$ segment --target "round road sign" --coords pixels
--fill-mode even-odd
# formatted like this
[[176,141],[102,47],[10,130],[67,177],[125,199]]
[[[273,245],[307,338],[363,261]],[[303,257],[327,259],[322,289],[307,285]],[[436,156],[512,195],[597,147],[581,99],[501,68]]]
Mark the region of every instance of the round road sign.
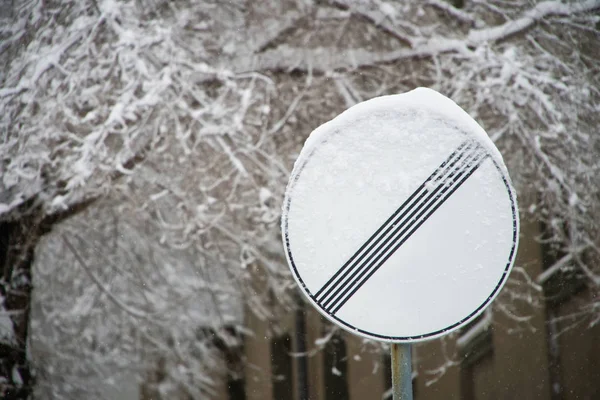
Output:
[[303,293],[324,316],[352,333],[383,341],[410,342],[439,337],[468,323],[487,307],[505,283],[513,264],[517,248],[519,223],[515,193],[500,154],[481,127],[455,103],[433,90],[421,88],[404,94],[377,98],[358,104],[314,131],[307,141],[294,167],[287,189],[283,208],[282,229],[285,250],[291,270]]

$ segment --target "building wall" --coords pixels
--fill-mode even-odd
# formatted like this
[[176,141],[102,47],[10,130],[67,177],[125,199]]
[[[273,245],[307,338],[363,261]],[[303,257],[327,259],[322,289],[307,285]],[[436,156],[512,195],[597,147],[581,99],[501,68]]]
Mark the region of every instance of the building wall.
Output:
[[347,346],[348,368],[348,378],[349,394],[350,400],[359,400],[375,398],[380,399],[386,390],[384,376],[386,375],[384,368],[382,355],[366,342],[362,338],[348,334],[344,334]]
[[[306,355],[291,354],[290,358],[292,365],[292,379],[289,383],[293,389],[291,400],[326,400],[332,397],[341,400],[381,399],[386,389],[384,379],[383,358],[372,343],[364,342],[361,338],[350,335],[340,330],[329,341],[324,340],[330,332],[331,327],[324,320],[316,310],[306,306],[304,314],[306,331]],[[276,355],[272,354],[273,349],[270,344],[276,335],[291,334],[291,338],[296,338],[295,331],[297,323],[293,312],[284,317],[284,329],[278,333],[272,332],[268,320],[260,320],[248,313],[248,328],[257,333],[246,339],[245,352],[248,362],[246,368],[246,399],[277,400],[273,392],[272,364]],[[329,354],[326,347],[334,340],[341,340],[345,349],[344,359],[326,360]],[[347,397],[340,397],[329,390],[327,383],[328,377],[339,378],[338,382],[343,381],[346,388]],[[299,398],[301,391],[298,385],[299,370],[302,362],[306,363],[307,376],[306,399]],[[298,342],[292,339],[292,352],[296,353]],[[332,365],[328,371],[326,365]],[[338,375],[345,368],[343,375]]]
[[557,306],[556,338],[555,338],[560,366],[559,371],[559,379],[560,391],[564,400],[587,400],[600,399],[600,322],[593,324],[593,320],[578,318],[582,305],[592,302],[593,293],[589,290],[583,290],[569,301]]
[[[512,300],[508,294],[500,295],[497,302],[511,302],[515,311],[510,313],[502,311],[501,304],[496,305],[494,311],[493,348],[497,398],[504,399],[524,398],[533,399],[550,399],[550,388],[547,339],[545,322],[547,317],[542,292],[529,291],[536,306],[532,306],[529,302],[520,302]],[[540,275],[543,267],[541,261],[542,257],[539,245],[531,239],[539,235],[539,227],[537,221],[532,221],[522,217],[520,241],[515,267],[523,268],[530,277],[534,278]],[[517,281],[522,282],[518,274],[513,272]],[[517,320],[521,318],[526,318],[525,322]],[[514,290],[521,290],[518,286]]]
[[461,399],[461,372],[458,366],[460,361],[455,357],[456,349],[455,336],[426,342],[413,346],[413,363],[417,376],[413,383],[416,399],[441,399],[456,400]]
[[271,353],[270,344],[271,334],[270,334],[267,321],[262,321],[249,312],[247,317],[246,326],[253,334],[246,338],[245,346],[246,363],[245,368],[246,390],[246,398],[249,400],[268,400],[272,398],[272,389]]

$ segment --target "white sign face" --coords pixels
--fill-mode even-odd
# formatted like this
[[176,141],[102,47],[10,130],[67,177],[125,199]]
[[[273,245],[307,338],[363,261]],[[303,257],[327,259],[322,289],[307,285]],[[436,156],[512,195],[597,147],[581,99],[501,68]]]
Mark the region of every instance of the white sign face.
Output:
[[506,282],[516,254],[519,226],[516,199],[502,157],[482,128],[455,103],[433,90],[421,88],[405,94],[381,97],[356,105],[311,133],[296,163],[287,190],[283,208],[282,229],[285,250],[291,270],[302,291],[325,317],[352,333],[381,341],[413,342],[442,336],[468,323],[488,306]]

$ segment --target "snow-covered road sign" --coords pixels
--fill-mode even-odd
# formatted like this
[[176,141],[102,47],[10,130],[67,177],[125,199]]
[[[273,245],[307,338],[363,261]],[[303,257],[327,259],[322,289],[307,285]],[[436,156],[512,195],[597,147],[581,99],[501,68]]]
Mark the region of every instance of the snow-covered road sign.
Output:
[[296,281],[314,306],[330,320],[353,333],[383,341],[408,342],[430,339],[441,336],[468,323],[487,307],[505,283],[515,258],[519,226],[516,198],[501,155],[481,127],[455,103],[433,90],[421,88],[404,94],[377,98],[358,104],[314,131],[306,142],[292,172],[283,207],[282,230],[286,255]]

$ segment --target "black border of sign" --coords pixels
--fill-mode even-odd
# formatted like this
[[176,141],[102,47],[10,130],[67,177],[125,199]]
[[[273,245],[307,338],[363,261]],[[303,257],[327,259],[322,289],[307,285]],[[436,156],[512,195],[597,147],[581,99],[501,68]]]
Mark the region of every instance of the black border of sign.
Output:
[[[467,323],[478,315],[491,303],[505,283],[507,279],[515,258],[518,241],[518,219],[515,195],[509,179],[491,154],[487,153],[500,175],[507,189],[509,195],[513,217],[513,243],[505,269],[498,283],[492,292],[484,302],[474,311],[466,317],[459,321],[445,328],[424,334],[415,336],[398,337],[376,334],[353,326],[325,310],[321,307],[302,279],[296,268],[291,252],[288,228],[288,217],[291,204],[291,191],[297,182],[302,171],[312,156],[318,148],[317,145],[311,152],[304,162],[298,167],[298,172],[294,174],[286,190],[285,211],[282,217],[284,230],[283,235],[285,243],[287,258],[293,270],[295,277],[305,294],[311,299],[317,310],[331,320],[335,320],[339,324],[347,329],[350,333],[359,334],[377,340],[393,342],[416,342],[436,338],[452,331]],[[470,140],[478,141],[475,137]],[[324,140],[321,145],[329,140]]]

